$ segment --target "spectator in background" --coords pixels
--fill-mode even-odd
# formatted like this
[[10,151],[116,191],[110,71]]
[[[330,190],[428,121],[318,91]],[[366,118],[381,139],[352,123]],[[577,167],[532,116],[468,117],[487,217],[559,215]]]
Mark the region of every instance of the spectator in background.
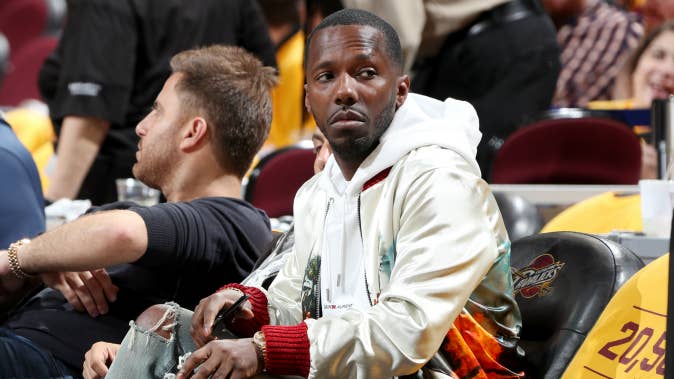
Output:
[[549,107],[559,70],[559,54],[554,27],[537,0],[446,0],[438,1],[416,0],[395,1],[381,0],[343,0],[344,6],[369,10],[390,22],[399,33],[405,57],[405,68],[413,74],[412,91],[440,99],[451,97],[470,102],[475,108],[480,119],[480,131],[484,134],[478,148],[477,158],[484,178],[488,178],[493,155],[508,135],[513,132],[521,121]]
[[58,131],[57,162],[46,196],[50,201],[62,198],[89,198],[95,205],[117,200],[114,179],[130,177],[138,141],[133,128],[144,116],[170,73],[169,58],[176,53],[199,45],[222,44],[239,45],[255,54],[267,65],[274,65],[273,49],[262,14],[256,2],[247,0],[202,0],[198,1],[180,0],[74,0],[69,2],[67,21],[58,47],[45,63],[40,74],[40,89],[50,108],[51,115]]
[[12,242],[25,237],[32,237],[45,231],[44,201],[39,177],[36,166],[30,154],[16,136],[5,120],[4,115],[0,112],[0,225],[0,249],[7,249]]
[[[674,93],[674,21],[670,21],[661,25],[646,36],[629,58],[620,73],[614,89],[614,96],[615,100],[607,103],[597,104],[590,103],[590,107],[603,107],[631,109],[650,108],[653,100],[666,98]],[[650,145],[642,144],[642,178],[657,178],[657,155],[655,149]]]
[[276,60],[278,65],[279,83],[272,92],[273,104],[273,115],[271,128],[265,149],[281,148],[295,143],[302,137],[303,129],[304,72],[303,65],[305,37],[300,16],[300,9],[302,2],[298,0],[258,0],[264,13],[269,30],[269,35],[276,49]]
[[645,0],[645,3],[641,9],[641,12],[643,16],[644,26],[647,33],[651,32],[664,22],[670,20],[674,20],[674,1],[670,0]]
[[[0,110],[0,250],[8,248],[11,243],[20,239],[37,235],[45,231],[45,225],[44,200],[37,167],[30,153],[19,139],[9,124],[5,120],[4,115]],[[12,294],[4,303],[0,300],[0,321],[4,320],[4,314],[10,308],[9,304],[18,301],[32,287],[32,283],[25,283]]]
[[49,116],[47,106],[42,102],[35,100],[24,101],[20,106],[10,110],[5,113],[6,120],[10,125],[14,131],[17,137],[31,154],[34,162],[37,167],[43,192],[49,186],[49,178],[47,172],[48,167],[54,156],[54,143],[56,138],[53,126]]
[[643,29],[636,16],[600,0],[543,0],[543,4],[558,27],[558,40],[562,50],[561,55],[562,68],[557,85],[553,105],[560,107],[585,107],[589,101],[609,99],[616,78],[622,65],[643,34]]
[[674,20],[663,24],[648,34],[635,50],[626,63],[624,71],[625,78],[624,83],[621,79],[618,84],[623,84],[624,88],[616,88],[615,97],[621,99],[629,99],[630,103],[625,107],[630,108],[650,108],[653,99],[664,99],[674,93]]

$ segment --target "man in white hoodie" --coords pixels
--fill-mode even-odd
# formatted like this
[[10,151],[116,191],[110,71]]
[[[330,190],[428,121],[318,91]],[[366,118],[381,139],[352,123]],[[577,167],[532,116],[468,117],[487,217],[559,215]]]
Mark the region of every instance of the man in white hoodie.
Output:
[[323,171],[300,188],[295,200],[295,250],[267,293],[257,288],[231,284],[199,305],[192,320],[192,334],[198,345],[208,341],[214,312],[237,299],[242,291],[250,297],[244,316],[232,325],[242,335],[256,333],[252,339],[210,341],[193,353],[181,372],[186,377],[200,363],[196,377],[227,375],[246,377],[261,372],[328,378],[362,377],[381,378],[413,374],[431,359],[441,346],[450,370],[461,377],[469,370],[497,371],[505,377],[517,377],[505,367],[487,367],[474,350],[475,362],[466,360],[457,339],[478,320],[491,337],[474,344],[478,346],[499,340],[502,353],[492,358],[505,365],[514,350],[520,326],[518,309],[512,298],[509,258],[510,245],[497,205],[475,162],[476,147],[480,137],[476,113],[469,104],[449,99],[444,102],[408,93],[409,80],[402,72],[402,56],[397,36],[389,24],[365,11],[345,10],[325,18],[308,39],[306,104],[334,150]]
[[[420,368],[453,377],[473,377],[487,372],[494,378],[517,378],[511,359],[516,357],[520,315],[513,298],[509,262],[510,245],[499,210],[487,184],[481,178],[475,155],[480,136],[475,110],[467,103],[448,99],[444,102],[408,93],[409,80],[402,72],[402,54],[397,35],[390,25],[368,12],[350,9],[334,13],[319,24],[308,40],[306,104],[334,151],[323,169],[299,190],[295,200],[295,247],[269,290],[232,283],[199,303],[191,320],[191,334],[197,347],[178,374],[178,378],[247,377],[260,373],[322,378],[383,378],[415,374]],[[228,327],[239,336],[252,338],[212,340],[211,331],[217,312],[233,303],[245,293],[248,297],[239,315]],[[169,330],[176,324],[170,313],[156,324],[167,321]]]

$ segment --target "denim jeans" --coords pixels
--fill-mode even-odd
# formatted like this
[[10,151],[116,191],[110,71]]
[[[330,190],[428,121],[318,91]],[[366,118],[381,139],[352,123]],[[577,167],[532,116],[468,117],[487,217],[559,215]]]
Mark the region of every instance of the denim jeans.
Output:
[[[169,339],[165,338],[154,332],[158,327],[147,330],[140,328],[131,320],[130,328],[122,342],[121,347],[109,369],[106,379],[149,378],[171,378],[171,373],[176,374],[179,357],[196,349],[190,334],[190,323],[193,312],[180,307],[174,303],[167,303],[169,309],[166,313],[164,318],[173,318],[175,322],[165,328],[172,333]],[[162,325],[163,320],[157,324]]]
[[[174,379],[177,372],[180,361],[187,358],[188,354],[197,349],[190,334],[190,325],[193,312],[180,307],[174,303],[165,303],[169,308],[157,325],[163,324],[165,320],[171,318],[175,321],[164,328],[172,333],[169,339],[165,338],[155,333],[159,326],[146,330],[140,328],[131,320],[130,329],[127,333],[105,379],[154,378]],[[272,379],[279,378],[294,379],[299,377],[283,376],[278,376],[259,374],[254,379]]]
[[73,375],[67,367],[49,352],[40,348],[27,339],[17,335],[8,329],[0,327],[0,378],[49,378],[72,379]]

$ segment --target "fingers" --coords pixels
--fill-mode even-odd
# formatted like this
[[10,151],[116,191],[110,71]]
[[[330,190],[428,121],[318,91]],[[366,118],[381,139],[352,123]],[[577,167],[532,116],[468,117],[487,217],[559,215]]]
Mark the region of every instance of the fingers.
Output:
[[205,345],[208,341],[208,336],[211,334],[205,334],[203,326],[203,307],[208,298],[204,298],[206,299],[202,299],[195,309],[191,322],[190,329],[190,333],[197,347],[201,347]]
[[85,355],[85,361],[83,367],[83,376],[87,379],[96,379],[104,377],[108,371],[108,365],[112,363],[121,345],[102,342],[96,342]]
[[198,346],[202,346],[214,338],[211,337],[213,323],[216,316],[219,311],[226,303],[228,301],[226,296],[221,291],[206,298],[202,299],[196,308],[192,319],[191,328],[191,334]]
[[217,316],[218,312],[224,307],[225,303],[224,301],[219,301],[215,300],[207,303],[204,308],[203,313],[203,333],[208,336],[210,336],[212,332],[212,328],[214,321]]
[[75,292],[69,284],[68,285],[67,276],[73,273],[50,273],[41,275],[44,282],[50,287],[60,292],[64,297],[68,303],[72,305],[75,310],[82,313],[85,309],[77,296]]
[[224,357],[215,354],[211,344],[209,344],[204,347],[194,352],[184,364],[177,377],[178,379],[185,378],[199,379],[214,378],[227,378],[232,368],[230,361]]
[[101,314],[106,314],[109,310],[108,303],[116,300],[118,289],[112,282],[107,272],[103,269],[98,270],[81,272],[66,272],[42,274],[41,277],[48,286],[61,292],[68,302],[72,305],[74,309],[81,312],[85,311],[94,318]]
[[235,318],[248,320],[254,318],[254,312],[253,312],[251,303],[247,300],[241,307],[239,311],[236,315]]
[[210,347],[211,346],[207,345],[193,352],[188,359],[184,362],[183,366],[179,372],[178,371],[177,379],[189,378],[194,369],[203,361],[209,357],[210,353]]
[[[68,285],[72,290],[83,308],[90,316],[95,317],[101,314],[106,314],[109,309],[105,291],[98,278],[104,276],[99,273],[97,278],[92,272],[86,271],[77,273],[66,273],[65,278]],[[114,288],[108,290],[114,292]],[[74,307],[75,305],[69,300]]]
[[98,282],[103,290],[105,296],[108,302],[115,302],[116,300],[119,289],[116,285],[113,284],[111,279],[105,270],[106,269],[99,269],[91,272]]
[[212,375],[213,378],[249,378],[257,373],[258,364],[256,351],[251,339],[239,339],[237,340],[217,340],[209,342],[208,344],[194,352],[184,364],[181,370],[178,374],[179,379],[190,377],[193,378],[207,378]]
[[[232,372],[232,366],[230,361],[225,361],[220,364],[216,369],[212,376],[213,379],[220,379],[227,378],[231,379],[234,378],[241,377],[237,371]],[[209,358],[202,366],[207,366],[206,370],[209,370],[211,366],[207,365],[210,359]],[[201,372],[201,366],[199,369]]]
[[[241,294],[239,291],[224,290],[216,293],[206,298],[202,299],[196,308],[192,319],[190,332],[197,346],[203,346],[214,338],[211,335],[214,321],[218,313],[224,308],[231,305],[240,298]],[[249,301],[245,301],[242,307],[243,311],[239,311],[237,317],[247,319],[253,318],[252,306]]]
[[209,378],[213,374],[212,378],[227,378],[231,370],[231,364],[229,364],[229,361],[221,361],[213,356],[212,356],[207,359],[198,367],[196,371],[192,377],[194,379],[205,379]]

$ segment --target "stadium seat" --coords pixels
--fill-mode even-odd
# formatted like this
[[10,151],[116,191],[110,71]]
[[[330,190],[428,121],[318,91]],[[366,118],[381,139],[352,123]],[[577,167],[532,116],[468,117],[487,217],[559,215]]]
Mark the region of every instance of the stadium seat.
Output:
[[513,241],[539,232],[543,225],[543,217],[539,212],[535,205],[518,195],[505,193],[495,193],[494,196],[501,212],[508,235],[510,240]]
[[260,160],[249,176],[244,192],[244,199],[266,212],[269,217],[279,217],[293,214],[293,203],[295,194],[302,184],[313,176],[313,164],[315,155],[312,149],[293,146],[274,151]]
[[44,32],[47,25],[49,9],[45,0],[15,0],[0,8],[0,31],[5,35],[9,42],[11,51],[17,52],[22,49],[25,44],[41,35]]
[[644,265],[641,259],[630,250],[614,242],[592,235],[573,232],[541,233],[514,241],[512,245],[511,262],[515,295],[522,317],[522,326],[520,345],[526,352],[528,378],[556,379],[560,377],[606,305],[619,288]]
[[667,325],[668,303],[667,283],[669,274],[669,253],[649,264],[629,279],[611,299],[564,373],[563,379],[591,378],[642,379],[663,379],[665,368],[665,357],[665,342]]
[[637,137],[626,124],[609,118],[585,117],[586,118],[547,119],[538,121],[523,127],[508,137],[497,153],[493,164],[491,182],[497,184],[636,184],[640,178],[641,160],[641,147]]
[[11,60],[12,64],[12,70],[8,72],[0,88],[0,105],[5,106],[15,106],[24,100],[31,99],[41,99],[37,83],[39,71],[43,63],[46,58],[56,46],[58,42],[57,38],[50,36],[43,36],[32,40],[19,51],[15,52]]
[[570,206],[554,217],[542,228],[541,232],[572,231],[595,234],[608,234],[616,230],[623,231],[641,232],[643,228],[641,213],[641,199],[639,194],[626,194],[611,192],[606,192],[589,198]]

